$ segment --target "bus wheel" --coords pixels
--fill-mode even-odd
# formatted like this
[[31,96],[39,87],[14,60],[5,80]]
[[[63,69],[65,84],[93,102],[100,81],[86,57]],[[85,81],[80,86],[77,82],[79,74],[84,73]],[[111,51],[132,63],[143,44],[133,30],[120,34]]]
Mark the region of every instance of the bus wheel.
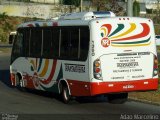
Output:
[[24,87],[22,87],[22,78],[18,73],[15,78],[16,78],[16,84],[17,82],[16,87],[17,89],[24,92],[25,91],[26,91]]
[[109,94],[107,95],[108,99],[108,102],[114,104],[122,104],[126,102],[128,98],[128,93],[121,93],[117,94]]
[[69,93],[69,89],[68,89],[67,85],[62,85],[62,92],[61,93],[62,99],[65,104],[69,103],[71,97]]

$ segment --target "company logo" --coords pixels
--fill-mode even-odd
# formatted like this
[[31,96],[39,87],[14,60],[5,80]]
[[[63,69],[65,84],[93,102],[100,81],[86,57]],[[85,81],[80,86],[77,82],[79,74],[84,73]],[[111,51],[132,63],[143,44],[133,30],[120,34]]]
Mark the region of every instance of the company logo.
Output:
[[101,40],[101,43],[103,47],[107,47],[110,46],[110,40],[107,38],[105,38]]
[[106,24],[102,25],[100,29],[101,31],[101,45],[106,48],[110,46],[117,47],[124,47],[141,46],[146,46],[150,44],[151,43],[150,38],[151,40],[151,36],[149,35],[150,31],[150,28],[148,24],[146,23],[141,23],[137,24],[133,23],[128,23],[130,24]]

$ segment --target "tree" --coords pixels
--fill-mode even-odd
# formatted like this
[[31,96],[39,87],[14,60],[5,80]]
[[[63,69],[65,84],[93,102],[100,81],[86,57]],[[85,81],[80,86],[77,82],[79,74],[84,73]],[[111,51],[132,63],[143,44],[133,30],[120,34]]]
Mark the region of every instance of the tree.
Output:
[[133,16],[139,16],[140,12],[140,5],[138,1],[134,1],[133,6]]
[[[79,7],[80,8],[80,4],[81,0],[62,0],[62,4],[66,5],[70,5],[70,12],[72,12],[72,8],[75,7]],[[81,11],[82,10],[80,10],[80,11]]]
[[[107,12],[108,11],[111,11],[115,13],[116,15],[120,16],[124,15],[125,11],[124,11],[123,7],[122,7],[119,5],[117,0],[108,0],[106,7]],[[125,2],[124,3],[125,5]]]
[[77,7],[81,6],[80,5],[80,0],[62,0],[62,3],[65,5],[73,5]]
[[93,7],[94,6],[96,6],[97,10],[97,11],[101,11],[105,10],[105,6],[108,0],[92,0]]
[[124,11],[123,7],[122,7],[119,5],[117,0],[92,0],[93,7],[94,6],[98,7],[97,8],[97,11],[111,11],[115,13],[117,15],[124,15]]

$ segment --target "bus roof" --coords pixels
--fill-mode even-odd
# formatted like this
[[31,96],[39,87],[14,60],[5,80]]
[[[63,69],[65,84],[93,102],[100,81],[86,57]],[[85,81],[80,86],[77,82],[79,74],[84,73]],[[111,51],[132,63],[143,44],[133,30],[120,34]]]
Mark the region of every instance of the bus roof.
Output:
[[[74,25],[72,26],[77,25],[88,25],[88,23],[90,20],[103,18],[114,17],[115,17],[115,14],[113,12],[108,11],[104,12],[87,12],[71,13],[61,15],[58,19],[42,20],[27,22],[19,25],[18,28],[25,27],[35,27],[50,26],[63,26]],[[72,21],[74,22],[71,22]]]

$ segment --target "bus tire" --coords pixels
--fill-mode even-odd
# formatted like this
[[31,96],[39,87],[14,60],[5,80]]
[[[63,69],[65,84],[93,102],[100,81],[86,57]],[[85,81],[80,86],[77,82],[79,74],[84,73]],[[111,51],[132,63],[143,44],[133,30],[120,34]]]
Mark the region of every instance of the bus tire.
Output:
[[62,101],[66,104],[68,104],[70,100],[71,97],[69,93],[69,89],[68,89],[67,85],[62,85],[62,93],[61,91]]
[[22,86],[21,84],[22,78],[20,74],[16,74],[15,79],[16,77],[16,87],[19,91],[23,91],[23,92],[27,90],[23,87]]
[[108,102],[114,104],[122,104],[126,102],[128,98],[128,93],[120,93],[116,94],[109,94],[107,95],[108,99]]

